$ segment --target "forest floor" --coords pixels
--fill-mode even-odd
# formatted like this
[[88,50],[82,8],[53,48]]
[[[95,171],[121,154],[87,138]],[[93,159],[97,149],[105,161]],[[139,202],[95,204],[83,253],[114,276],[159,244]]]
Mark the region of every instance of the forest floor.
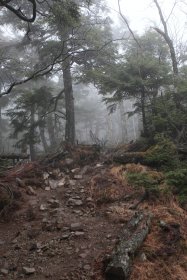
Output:
[[[149,279],[170,280],[187,280],[187,212],[178,205],[175,197],[165,197],[141,203],[135,211],[130,208],[135,204],[141,192],[136,190],[125,181],[123,177],[125,166],[115,164],[104,156],[88,151],[76,151],[74,154],[63,159],[56,159],[43,164],[37,163],[26,163],[16,166],[0,179],[0,183],[11,187],[16,199],[10,207],[5,210],[0,222],[0,279],[30,279],[41,280],[45,279],[62,280],[71,280],[75,279],[96,280],[104,279],[104,272],[108,258],[115,247],[121,230],[129,219],[133,216],[135,212],[140,210],[151,212],[153,216],[151,229],[146,239],[134,258],[130,280],[145,280]],[[167,229],[159,225],[168,225]]]

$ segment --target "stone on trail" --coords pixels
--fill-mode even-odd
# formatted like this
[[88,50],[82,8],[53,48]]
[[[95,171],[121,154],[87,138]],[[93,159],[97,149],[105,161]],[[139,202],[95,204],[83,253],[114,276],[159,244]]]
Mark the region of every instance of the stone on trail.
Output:
[[42,204],[40,206],[40,210],[43,211],[47,210],[47,209],[46,205]]
[[78,199],[74,199],[70,198],[68,201],[68,204],[72,206],[82,206],[83,204],[82,200]]
[[49,178],[49,174],[46,172],[44,172],[43,175],[43,179],[45,180]]
[[28,186],[27,189],[26,193],[28,193],[26,194],[33,196],[31,195],[36,196],[36,193],[34,189],[30,186]]
[[80,237],[85,235],[86,234],[82,231],[76,231],[75,234],[76,237]]
[[72,223],[70,226],[71,230],[73,231],[77,231],[80,230],[78,231],[83,230],[83,227],[81,223]]
[[53,199],[51,199],[47,201],[51,208],[59,208],[60,206],[59,200]]
[[6,269],[1,269],[0,271],[2,275],[8,275],[8,270]]
[[74,175],[74,179],[75,179],[79,180],[83,178],[83,176],[79,174],[80,175]]
[[34,274],[36,272],[35,268],[23,267],[23,270],[24,274],[29,275]]
[[63,187],[65,184],[65,178],[64,178],[60,180],[59,179],[57,186],[59,187]]
[[49,181],[49,185],[52,190],[55,190],[58,186],[58,181],[50,179]]

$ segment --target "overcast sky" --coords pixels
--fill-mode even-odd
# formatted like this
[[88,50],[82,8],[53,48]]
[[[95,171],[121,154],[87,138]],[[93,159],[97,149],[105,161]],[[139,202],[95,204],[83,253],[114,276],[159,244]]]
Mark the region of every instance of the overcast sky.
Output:
[[[141,33],[147,28],[151,27],[149,26],[160,25],[161,27],[157,10],[152,0],[121,0],[120,2],[122,12],[128,19],[133,30],[135,30]],[[175,37],[175,33],[183,33],[187,31],[185,25],[187,21],[187,0],[183,0],[184,4],[183,5],[181,0],[176,0],[180,3],[175,7],[173,16],[170,17],[170,30]],[[163,9],[165,17],[167,19],[170,14],[175,0],[158,0]],[[118,11],[118,0],[106,0],[107,4],[109,8],[114,9]],[[113,20],[115,16],[117,21],[117,13],[113,10]]]

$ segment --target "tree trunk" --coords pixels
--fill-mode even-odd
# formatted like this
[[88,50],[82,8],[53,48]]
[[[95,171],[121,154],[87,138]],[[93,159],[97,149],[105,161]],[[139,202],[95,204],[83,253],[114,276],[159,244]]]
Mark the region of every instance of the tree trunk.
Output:
[[145,93],[146,92],[142,91],[141,96],[141,104],[142,118],[143,128],[143,132],[144,136],[148,136],[147,123],[146,117],[145,106]]
[[[65,97],[66,117],[66,122],[65,135],[65,139],[68,144],[74,145],[75,143],[75,121],[74,104],[73,89],[72,85],[71,66],[71,58],[69,57],[65,59],[63,63],[63,75],[64,87]],[[64,52],[67,53],[68,53],[67,43],[65,41],[64,46]]]
[[122,100],[119,104],[120,117],[121,127],[121,135],[122,143],[128,143],[128,135],[127,124],[127,120],[126,118],[124,104]]
[[48,149],[48,146],[45,135],[45,128],[41,125],[39,125],[40,136],[42,143],[45,153],[47,153]]
[[2,131],[2,111],[1,113],[2,109],[0,104],[0,153],[2,150],[3,141],[2,136],[3,138]]
[[55,130],[54,122],[51,114],[50,113],[47,117],[47,126],[49,137],[50,145],[53,149],[54,148],[56,147],[56,143]]
[[30,127],[30,139],[29,143],[30,153],[31,161],[34,161],[36,158],[35,143],[35,125],[34,127],[35,119],[35,105],[32,105],[31,108],[31,112]]
[[48,146],[45,135],[45,128],[44,123],[45,125],[45,119],[43,123],[41,123],[41,117],[42,113],[38,108],[38,112],[39,128],[40,136],[43,147],[45,153],[47,153],[48,149]]
[[171,57],[173,70],[174,76],[174,81],[178,74],[178,64],[176,56],[176,54],[172,40],[170,38],[168,31],[167,22],[164,18],[164,16],[162,12],[161,8],[157,0],[154,0],[154,2],[158,10],[158,11],[160,18],[161,21],[164,28],[164,33],[161,29],[157,28],[154,28],[165,40],[169,48]]

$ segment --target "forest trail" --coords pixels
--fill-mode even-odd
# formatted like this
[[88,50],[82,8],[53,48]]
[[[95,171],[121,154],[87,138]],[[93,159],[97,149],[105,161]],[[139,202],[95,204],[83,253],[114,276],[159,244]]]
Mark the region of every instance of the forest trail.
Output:
[[0,224],[0,279],[31,279],[40,280],[47,279],[60,280],[89,279],[97,280],[104,279],[104,273],[108,259],[115,247],[122,229],[137,211],[151,212],[153,216],[151,230],[143,245],[136,255],[133,264],[130,280],[139,280],[156,279],[165,280],[178,279],[183,280],[187,279],[187,212],[179,207],[174,197],[169,199],[165,198],[153,201],[146,201],[140,204],[136,210],[131,209],[141,195],[141,191],[137,191],[124,180],[123,174],[125,166],[114,164],[95,152],[85,151],[83,157],[80,151],[72,158],[67,158],[50,161],[42,166],[37,163],[30,163],[15,167],[6,178],[1,178],[1,183],[15,184],[15,180],[19,186],[14,186],[14,192],[17,196],[17,201],[14,206],[14,213],[8,208]]

